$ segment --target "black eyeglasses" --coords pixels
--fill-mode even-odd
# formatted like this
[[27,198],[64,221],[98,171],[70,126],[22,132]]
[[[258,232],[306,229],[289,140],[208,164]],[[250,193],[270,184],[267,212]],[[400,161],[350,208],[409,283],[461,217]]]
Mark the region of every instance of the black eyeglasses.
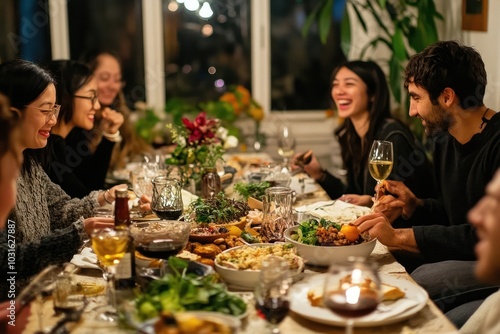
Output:
[[85,96],[75,95],[72,97],[78,98],[87,99],[91,101],[92,105],[94,105],[98,99],[98,94],[94,94],[93,96]]
[[41,111],[42,112],[46,115],[46,122],[48,122],[52,116],[56,116],[55,117],[57,121],[58,116],[60,111],[61,105],[53,104],[55,105],[51,108],[43,108],[26,105],[25,107],[30,108],[36,109]]

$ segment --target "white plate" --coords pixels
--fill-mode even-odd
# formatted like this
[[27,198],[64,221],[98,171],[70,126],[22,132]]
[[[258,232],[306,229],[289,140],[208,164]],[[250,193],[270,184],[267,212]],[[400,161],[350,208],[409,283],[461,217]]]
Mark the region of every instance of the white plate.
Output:
[[314,179],[307,178],[303,181],[305,186],[303,191],[298,177],[292,177],[291,180],[289,187],[296,192],[296,196],[301,196],[310,194],[318,190],[318,185],[314,183]]
[[[406,293],[405,297],[393,302],[383,302],[384,305],[387,310],[382,313],[377,310],[371,314],[355,319],[354,324],[355,327],[368,327],[386,325],[402,321],[407,319],[424,308],[428,300],[428,294],[423,288],[407,280],[401,279],[385,274],[380,274],[380,278],[382,282],[397,287]],[[291,310],[301,316],[308,319],[319,323],[338,326],[345,326],[346,321],[326,308],[322,307],[312,307],[308,299],[307,295],[310,289],[319,288],[323,286],[326,274],[321,274],[310,278],[306,281],[293,285],[289,293],[291,302]],[[379,316],[389,312],[394,313],[392,316],[383,318]],[[409,308],[403,306],[410,304],[414,305]],[[396,310],[401,307],[401,312]],[[376,317],[380,318],[377,321]]]

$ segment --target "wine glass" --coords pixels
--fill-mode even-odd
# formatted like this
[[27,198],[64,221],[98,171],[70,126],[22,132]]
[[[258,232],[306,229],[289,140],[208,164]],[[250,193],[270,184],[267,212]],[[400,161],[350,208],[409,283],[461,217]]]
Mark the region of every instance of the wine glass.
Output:
[[328,270],[325,282],[323,298],[324,305],[336,314],[347,319],[345,334],[352,334],[352,329],[354,322],[353,318],[364,316],[374,311],[377,307],[380,301],[380,280],[376,269],[371,265],[366,262],[364,258],[353,257],[349,257],[347,261],[332,263]]
[[110,312],[105,312],[101,318],[106,321],[115,321],[117,317],[116,310],[116,298],[114,286],[114,278],[116,271],[116,267],[125,254],[127,249],[129,238],[129,234],[128,230],[116,230],[108,228],[96,229],[91,233],[91,238],[92,248],[98,259],[100,264],[105,270],[105,277],[108,287],[108,304],[112,308]]
[[182,215],[183,207],[181,183],[177,180],[168,178],[164,176],[158,176],[153,179],[153,192],[151,204],[151,209],[159,218],[169,220],[177,219]]
[[390,174],[392,170],[394,157],[393,156],[393,146],[392,142],[379,140],[375,140],[372,145],[369,155],[369,170],[371,175],[377,182],[378,185],[387,178]]
[[282,258],[275,256],[269,256],[261,263],[261,270],[258,283],[254,291],[255,305],[259,317],[265,319],[270,333],[277,334],[281,332],[278,326],[288,313],[290,305],[288,295],[288,291],[292,283],[290,271],[288,262]]
[[131,235],[134,241],[135,249],[144,256],[151,258],[161,259],[160,272],[160,276],[163,276],[164,260],[166,260],[171,256],[178,254],[186,245],[188,241],[191,228],[191,223],[183,221],[173,220],[162,220],[164,221],[144,222],[137,222],[132,224],[130,228]]
[[295,152],[295,148],[296,142],[291,129],[288,125],[280,125],[278,132],[277,140],[278,148],[278,154],[283,158],[283,162],[284,166],[287,170],[290,170],[289,165],[289,161],[293,156]]

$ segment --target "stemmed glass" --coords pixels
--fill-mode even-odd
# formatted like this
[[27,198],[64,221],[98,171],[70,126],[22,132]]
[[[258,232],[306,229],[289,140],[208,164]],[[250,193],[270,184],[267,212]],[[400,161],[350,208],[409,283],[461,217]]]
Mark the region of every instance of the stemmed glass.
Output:
[[378,185],[387,178],[390,174],[392,170],[394,157],[393,156],[393,146],[392,142],[379,140],[375,140],[372,145],[369,155],[369,170],[372,177],[376,180]]
[[92,247],[98,259],[100,264],[105,270],[105,277],[108,287],[108,303],[112,308],[111,312],[106,312],[101,318],[107,321],[116,321],[116,298],[114,286],[114,278],[116,271],[116,267],[125,254],[127,249],[129,238],[129,234],[128,230],[116,230],[108,228],[96,229],[91,233],[91,239]]
[[288,171],[290,170],[289,165],[289,161],[293,156],[295,152],[295,147],[296,143],[295,138],[291,129],[289,125],[281,125],[279,128],[277,138],[278,150],[278,154],[284,159],[283,163],[285,167]]
[[182,194],[182,190],[180,182],[175,179],[171,179],[164,176],[158,176],[153,179],[153,194],[151,204],[151,209],[159,218],[169,220],[178,219],[182,214],[183,209]]
[[288,295],[288,291],[292,283],[290,271],[288,262],[280,257],[271,256],[262,261],[261,270],[258,283],[254,291],[255,305],[259,317],[265,319],[270,333],[277,334],[281,332],[278,326],[288,313],[290,305]]
[[334,263],[330,266],[326,277],[323,297],[324,305],[336,314],[346,319],[345,334],[352,334],[352,329],[354,322],[353,318],[364,316],[374,311],[377,307],[380,301],[380,280],[376,269],[362,258],[350,257],[347,261]]

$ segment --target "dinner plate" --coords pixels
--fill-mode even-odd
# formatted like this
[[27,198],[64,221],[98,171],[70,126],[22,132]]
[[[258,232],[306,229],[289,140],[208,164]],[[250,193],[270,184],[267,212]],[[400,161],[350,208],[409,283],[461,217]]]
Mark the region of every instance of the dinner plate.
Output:
[[[368,327],[386,325],[402,321],[407,319],[424,308],[428,300],[428,294],[423,288],[407,280],[398,278],[385,274],[380,274],[381,282],[389,285],[396,286],[400,289],[405,292],[405,297],[395,301],[389,302],[383,302],[383,311],[377,310],[371,314],[353,320],[355,327]],[[328,309],[323,307],[315,307],[311,305],[307,297],[308,292],[312,289],[322,289],[327,274],[321,274],[299,283],[292,286],[289,293],[291,304],[290,309],[295,313],[309,320],[328,325],[345,326],[346,321]]]
[[289,187],[296,192],[296,196],[301,196],[311,194],[318,190],[318,185],[314,183],[313,179],[307,178],[304,181],[304,189],[303,189],[298,177],[292,177],[291,180]]

